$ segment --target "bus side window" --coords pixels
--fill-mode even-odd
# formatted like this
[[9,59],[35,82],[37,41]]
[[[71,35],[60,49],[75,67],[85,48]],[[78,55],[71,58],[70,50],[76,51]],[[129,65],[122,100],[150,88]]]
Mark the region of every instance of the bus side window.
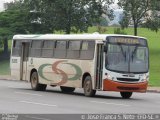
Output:
[[19,57],[21,53],[21,45],[20,47],[21,41],[15,40],[13,42],[12,52],[12,56],[16,56]]
[[83,40],[81,49],[80,54],[80,59],[93,59],[94,55],[95,46],[95,42],[93,41],[84,41]]
[[56,46],[55,44],[56,47],[54,51],[54,57],[57,58],[66,58],[67,45],[67,41],[59,40],[57,41],[56,42]]
[[67,51],[67,58],[70,59],[78,59],[80,56],[80,51],[81,41],[75,41],[71,40],[73,41],[69,41],[69,47]]
[[41,57],[41,53],[42,41],[37,40],[33,40],[31,44],[30,52],[29,56],[32,57]]
[[48,57],[49,58],[53,57],[54,51],[55,42],[51,40],[45,40],[44,42],[43,40],[42,53],[42,57],[46,57],[47,58]]

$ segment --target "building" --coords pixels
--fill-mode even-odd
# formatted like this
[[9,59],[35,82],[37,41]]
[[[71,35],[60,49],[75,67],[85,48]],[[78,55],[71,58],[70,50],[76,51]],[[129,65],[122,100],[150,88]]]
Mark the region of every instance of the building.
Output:
[[0,12],[5,11],[3,10],[7,9],[7,3],[14,1],[12,0],[0,0]]
[[5,10],[5,0],[2,0],[0,3],[0,12],[4,10]]

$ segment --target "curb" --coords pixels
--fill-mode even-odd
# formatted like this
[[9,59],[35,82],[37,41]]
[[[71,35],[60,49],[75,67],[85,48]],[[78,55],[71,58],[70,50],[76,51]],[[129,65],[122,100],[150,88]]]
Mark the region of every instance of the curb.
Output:
[[13,80],[11,76],[9,75],[0,75],[0,80]]
[[160,91],[158,90],[147,90],[147,92],[154,93],[160,93]]
[[0,80],[15,81],[19,81],[15,79],[14,79],[9,75],[0,75]]
[[160,93],[160,87],[148,87],[147,92],[149,92]]

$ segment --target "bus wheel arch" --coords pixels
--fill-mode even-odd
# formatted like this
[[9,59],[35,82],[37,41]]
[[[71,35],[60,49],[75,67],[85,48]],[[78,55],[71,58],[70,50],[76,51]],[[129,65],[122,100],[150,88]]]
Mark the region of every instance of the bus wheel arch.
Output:
[[90,75],[91,74],[85,74],[83,81],[83,87],[85,96],[90,97],[91,97],[95,96],[96,90],[93,89],[92,83],[92,79]]
[[35,68],[31,70],[30,75],[30,83],[31,81],[31,76],[33,72],[37,72],[37,70]]
[[40,84],[39,82],[39,78],[38,73],[36,69],[32,69],[30,74],[30,78],[31,88],[36,91],[45,91],[47,86],[46,84]]
[[87,76],[92,76],[87,72],[83,74],[82,81],[82,89],[84,87],[84,83],[85,79]]

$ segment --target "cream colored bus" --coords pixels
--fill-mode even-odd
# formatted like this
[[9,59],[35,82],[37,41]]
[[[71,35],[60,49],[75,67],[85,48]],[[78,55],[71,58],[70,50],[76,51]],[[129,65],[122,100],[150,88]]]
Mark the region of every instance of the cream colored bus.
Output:
[[120,92],[122,98],[130,98],[133,92],[146,92],[149,76],[149,55],[147,42],[146,38],[126,35],[103,34],[93,34],[61,35],[47,34],[45,35],[16,35],[13,37],[12,48],[10,63],[11,70],[11,74],[14,79],[21,80],[26,80],[30,82],[33,90],[38,90],[44,91],[48,85],[53,86],[60,86],[62,92],[73,92],[77,88],[83,88],[85,96],[95,96],[96,90],[107,91],[115,91]]

